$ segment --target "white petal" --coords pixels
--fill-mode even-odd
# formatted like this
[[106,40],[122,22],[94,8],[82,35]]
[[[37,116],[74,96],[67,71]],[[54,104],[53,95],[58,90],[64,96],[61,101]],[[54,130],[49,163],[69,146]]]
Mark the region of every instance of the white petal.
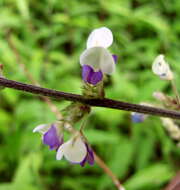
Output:
[[75,141],[72,139],[63,144],[58,150],[56,159],[59,160],[62,158],[63,154],[65,158],[69,161],[73,163],[79,163],[84,160],[84,159],[87,154],[87,149],[84,142],[82,141],[81,137],[78,137]]
[[65,150],[68,142],[67,142],[63,144],[62,144],[57,151],[56,158],[57,160],[61,160],[64,154],[64,150]]
[[104,73],[110,74],[114,72],[115,68],[115,64],[111,54],[110,54],[108,50],[102,47],[94,47],[89,49],[88,49],[83,52],[80,57],[80,64],[83,65],[88,65],[92,66],[95,71],[101,70]]
[[101,28],[96,29],[91,32],[88,38],[87,43],[87,48],[98,47],[96,46],[101,47],[107,48],[112,44],[113,40],[113,36],[111,30],[105,27],[101,27]]
[[109,51],[105,49],[102,51],[101,52],[100,67],[102,72],[108,74],[112,74],[115,70],[115,63],[112,56],[109,52]]
[[42,134],[45,134],[48,130],[50,127],[50,125],[46,124],[42,124],[40,125],[39,125],[33,129],[33,132],[38,132]]
[[159,75],[160,78],[163,79],[168,80],[172,80],[173,76],[173,73],[172,73],[168,64],[164,59],[164,55],[160,55],[156,57],[154,61],[152,67],[152,72],[153,70],[154,74]]

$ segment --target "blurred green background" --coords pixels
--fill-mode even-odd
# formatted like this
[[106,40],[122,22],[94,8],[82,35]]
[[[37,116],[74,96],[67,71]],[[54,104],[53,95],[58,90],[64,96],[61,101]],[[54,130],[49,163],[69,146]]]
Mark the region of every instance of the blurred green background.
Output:
[[[116,72],[109,80],[106,86],[106,95],[110,98],[136,103],[145,102],[155,102],[151,94],[158,89],[172,95],[169,83],[161,80],[152,74],[151,65],[154,58],[160,53],[165,54],[167,59],[175,73],[176,83],[180,84],[180,52],[180,0],[101,0],[97,1],[93,0],[69,0],[65,1],[57,0],[0,0],[0,63],[4,65],[4,73],[7,78],[23,82],[30,83],[23,70],[19,67],[18,63],[23,63],[42,86],[72,93],[81,93],[81,69],[79,63],[79,56],[86,46],[86,41],[89,34],[94,28],[105,26],[111,29],[114,35],[114,43],[109,50],[119,56]],[[55,151],[49,151],[47,146],[42,145],[40,135],[31,133],[34,127],[42,123],[49,123],[55,120],[55,116],[46,104],[37,97],[10,89],[6,89],[0,93],[0,190],[90,190],[94,189],[101,190],[111,190],[115,189],[114,185],[96,164],[92,167],[86,165],[83,169],[78,165],[71,165],[65,161],[55,161]],[[85,133],[93,147],[129,190],[158,190],[163,189],[179,168],[180,151],[176,144],[166,133],[158,117],[149,117],[144,123],[138,124],[131,123],[129,112],[119,111],[101,108],[94,108],[87,124]],[[63,109],[69,102],[55,102],[59,109]]]

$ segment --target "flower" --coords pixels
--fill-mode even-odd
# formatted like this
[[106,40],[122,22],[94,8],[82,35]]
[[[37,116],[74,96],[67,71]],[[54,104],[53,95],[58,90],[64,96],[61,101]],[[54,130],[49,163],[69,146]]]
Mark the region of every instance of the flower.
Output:
[[94,159],[93,152],[89,146],[84,142],[81,136],[75,136],[73,137],[61,146],[59,148],[57,152],[56,158],[57,160],[61,160],[63,157],[64,155],[65,159],[74,164],[79,164],[82,166],[84,166],[87,161],[91,166],[94,162]]
[[133,123],[140,123],[144,121],[147,117],[147,115],[141,113],[133,112],[131,114],[131,119]]
[[84,81],[89,83],[93,85],[95,85],[102,80],[103,76],[103,73],[108,74],[112,74],[115,70],[115,64],[117,61],[117,56],[111,54],[107,49],[112,43],[113,41],[113,36],[111,30],[105,27],[101,27],[92,31],[89,36],[87,42],[87,49],[81,54],[80,59],[80,63],[83,67],[82,72],[82,77]]
[[55,124],[47,125],[49,124],[43,124],[39,125],[35,128],[34,128],[33,132],[38,132],[42,134],[42,139],[43,143],[49,146],[50,148],[50,150],[57,150],[63,143],[63,134],[61,132],[60,128]]
[[164,60],[164,55],[160,55],[156,57],[152,65],[152,70],[154,74],[158,75],[161,79],[166,80],[172,80],[173,78],[173,74],[170,68],[168,63]]
[[[148,119],[146,118],[150,115],[136,112],[131,112],[131,118],[132,122],[136,123],[140,123],[144,121],[146,119]],[[140,105],[145,106],[150,106],[148,107],[152,106],[152,105],[146,102],[141,102]]]

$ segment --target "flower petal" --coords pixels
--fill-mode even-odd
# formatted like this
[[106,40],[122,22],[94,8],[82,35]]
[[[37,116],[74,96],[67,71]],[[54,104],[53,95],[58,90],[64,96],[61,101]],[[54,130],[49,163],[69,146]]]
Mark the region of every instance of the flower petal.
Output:
[[49,146],[51,150],[56,149],[63,143],[63,136],[60,134],[58,134],[58,131],[56,127],[54,126],[56,125],[51,125],[50,129],[43,135],[43,142],[44,144],[49,145]]
[[38,133],[44,134],[49,130],[50,126],[49,124],[41,124],[39,125],[33,129],[34,134],[36,132],[40,132]]
[[84,81],[90,84],[95,85],[103,79],[103,75],[101,71],[94,72],[92,67],[91,67],[88,65],[83,65],[82,72],[82,77]]
[[[86,156],[87,152],[87,150],[85,144],[81,138],[82,137],[77,137],[79,138],[73,139],[75,138],[71,139],[62,145],[58,150],[57,154],[57,158],[58,160],[62,158],[62,154],[64,155],[64,156],[69,162],[74,163],[79,163],[83,161]],[[59,153],[61,152],[62,150],[62,153]]]
[[87,156],[87,160],[90,165],[93,165],[94,163],[94,156],[93,151],[89,145],[87,145],[87,149],[88,153]]
[[96,29],[91,32],[88,38],[87,43],[87,49],[90,48],[95,47],[99,46],[97,47],[102,47],[107,48],[112,45],[113,40],[113,36],[111,30],[106,27],[102,27],[97,29]]
[[118,56],[114,54],[112,56],[115,63],[116,64],[118,60]]
[[94,163],[94,155],[92,150],[90,146],[86,143],[85,145],[86,145],[87,150],[87,154],[85,158],[85,159],[79,164],[83,167],[87,161],[90,165],[93,165]]
[[67,143],[62,144],[59,148],[58,148],[56,156],[56,160],[61,160],[64,155],[64,150],[66,149]]
[[89,49],[88,49],[83,52],[80,57],[80,64],[83,65],[88,65],[92,67],[95,71],[95,72],[100,70],[104,73],[109,74],[113,73],[115,69],[115,64],[112,56],[109,52],[109,51],[104,48],[100,47],[94,47]]

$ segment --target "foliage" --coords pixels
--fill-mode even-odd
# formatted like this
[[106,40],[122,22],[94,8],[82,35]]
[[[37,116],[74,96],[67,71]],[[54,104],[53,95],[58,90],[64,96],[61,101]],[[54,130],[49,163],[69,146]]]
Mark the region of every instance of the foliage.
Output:
[[[102,26],[108,26],[114,33],[114,43],[110,49],[119,56],[116,73],[109,80],[106,85],[106,95],[111,98],[136,103],[144,101],[149,102],[154,101],[151,94],[158,89],[172,95],[169,83],[161,80],[151,73],[151,63],[158,53],[164,53],[172,68],[178,77],[180,73],[179,37],[180,33],[180,1],[176,0],[172,1],[166,0],[155,1],[141,0],[102,0],[98,1],[92,0],[81,1],[75,0],[62,1],[54,0],[31,1],[27,0],[0,0],[0,61],[4,66],[4,73],[7,78],[30,83],[22,70],[18,65],[19,61],[24,63],[33,76],[42,86],[74,93],[81,93],[81,69],[79,63],[79,55],[85,49],[87,36],[92,29]],[[61,189],[66,190],[70,189],[75,190],[87,189],[110,190],[115,188],[111,181],[101,170],[97,165],[92,167],[88,166],[82,168],[78,165],[71,165],[65,161],[55,161],[55,152],[48,151],[48,147],[43,146],[37,134],[32,134],[32,129],[38,124],[55,121],[55,117],[46,104],[36,97],[9,89],[5,89],[0,95],[0,190],[42,190]],[[125,112],[100,108],[93,108],[87,125],[86,135],[92,145],[113,171],[124,183],[128,190],[161,190],[175,173],[179,165],[180,150],[164,130],[159,119],[151,116],[143,124],[133,124],[130,119],[129,113]],[[19,51],[19,60],[10,45],[10,40]],[[59,109],[63,109],[67,102],[55,102]],[[180,84],[180,78],[176,78],[176,83]]]

